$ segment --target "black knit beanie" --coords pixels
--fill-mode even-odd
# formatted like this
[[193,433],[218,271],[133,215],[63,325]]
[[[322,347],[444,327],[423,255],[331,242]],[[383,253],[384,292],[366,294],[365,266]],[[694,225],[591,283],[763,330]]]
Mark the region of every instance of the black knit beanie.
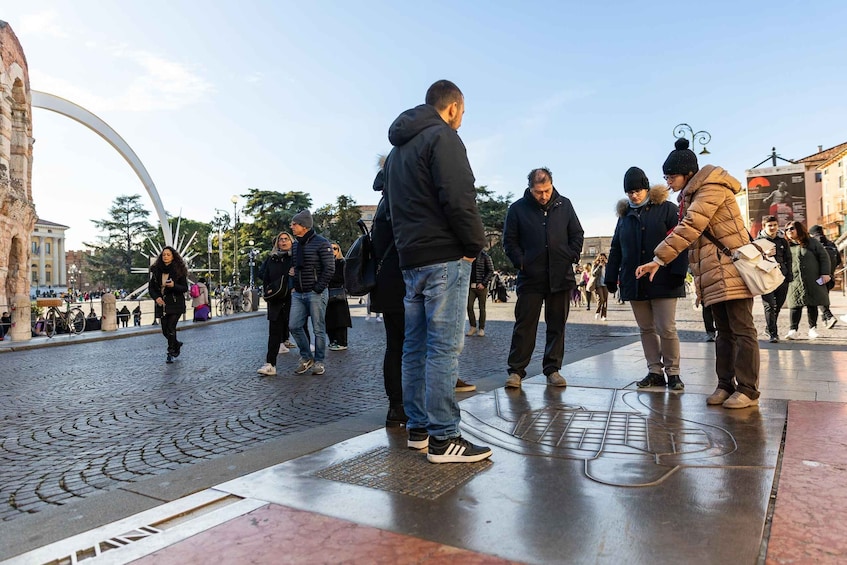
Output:
[[663,165],[663,171],[665,175],[684,175],[693,174],[699,171],[699,167],[695,153],[689,149],[689,141],[685,138],[678,138],[675,143],[676,150],[671,151]]
[[623,184],[625,192],[640,190],[648,190],[650,186],[649,181],[643,170],[637,167],[630,167],[625,174]]

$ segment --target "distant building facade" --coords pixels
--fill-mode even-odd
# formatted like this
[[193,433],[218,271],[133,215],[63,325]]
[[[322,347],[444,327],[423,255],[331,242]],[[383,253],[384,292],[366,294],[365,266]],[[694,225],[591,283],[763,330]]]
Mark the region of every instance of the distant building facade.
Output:
[[67,275],[65,245],[65,230],[69,229],[67,226],[38,218],[30,238],[30,254],[31,258],[30,271],[30,280],[31,294],[38,290],[42,292],[55,287],[63,288],[67,286]]

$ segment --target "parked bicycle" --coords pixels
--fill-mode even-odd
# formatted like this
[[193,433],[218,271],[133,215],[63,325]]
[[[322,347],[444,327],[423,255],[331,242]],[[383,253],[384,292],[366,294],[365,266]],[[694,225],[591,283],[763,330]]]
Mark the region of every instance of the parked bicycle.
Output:
[[248,311],[250,307],[248,298],[244,297],[241,292],[229,290],[230,291],[224,291],[223,295],[219,300],[217,306],[217,313],[219,316]]
[[[77,335],[83,332],[85,328],[85,316],[82,310],[78,306],[71,307],[71,303],[69,299],[55,298],[39,298],[35,300],[38,307],[44,307],[48,308],[43,320],[39,321],[44,325],[40,328],[36,328],[37,322],[33,325],[33,330],[38,334],[40,329],[48,338],[52,338],[57,332],[65,332],[73,335]],[[66,308],[64,312],[60,308],[64,301]]]

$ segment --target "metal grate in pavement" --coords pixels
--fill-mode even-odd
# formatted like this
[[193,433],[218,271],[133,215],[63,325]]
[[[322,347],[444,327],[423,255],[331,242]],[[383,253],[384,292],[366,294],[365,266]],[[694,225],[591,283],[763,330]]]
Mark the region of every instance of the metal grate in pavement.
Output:
[[492,464],[490,460],[458,465],[434,465],[428,462],[423,453],[407,449],[393,449],[383,446],[314,472],[312,476],[420,498],[433,501],[487,468]]

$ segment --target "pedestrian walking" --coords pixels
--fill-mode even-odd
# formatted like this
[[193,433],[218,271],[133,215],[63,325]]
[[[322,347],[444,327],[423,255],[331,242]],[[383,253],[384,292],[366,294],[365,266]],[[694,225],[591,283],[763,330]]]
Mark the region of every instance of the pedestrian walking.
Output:
[[766,330],[771,343],[779,343],[778,322],[778,317],[781,309],[786,301],[789,284],[793,277],[792,268],[792,259],[788,242],[779,233],[778,218],[774,215],[768,215],[763,220],[763,229],[756,239],[764,239],[774,244],[774,260],[778,263],[785,278],[782,284],[775,291],[761,295],[766,321]]
[[328,348],[332,351],[339,351],[348,349],[348,328],[353,327],[345,288],[344,269],[345,260],[338,242],[332,242],[331,247],[334,259],[335,270],[329,284],[328,299],[325,317],[326,330],[329,342]]
[[624,190],[627,197],[617,203],[618,220],[612,240],[605,275],[605,283],[609,292],[619,291],[621,298],[629,303],[639,328],[641,344],[647,363],[648,374],[636,383],[639,388],[668,386],[671,390],[681,391],[685,388],[680,375],[680,344],[676,326],[676,311],[678,299],[685,296],[685,278],[688,268],[688,252],[684,251],[667,265],[660,268],[653,279],[636,278],[635,272],[643,257],[651,255],[656,247],[678,223],[678,207],[668,200],[669,188],[658,185],[651,188],[644,170],[632,166],[624,175]]
[[177,325],[179,318],[186,312],[185,294],[188,290],[187,273],[187,267],[177,250],[170,246],[165,246],[150,269],[151,274],[148,286],[149,293],[155,302],[155,316],[161,320],[161,330],[167,341],[166,363],[173,363],[174,358],[179,357],[183,343],[177,339]]
[[[292,218],[290,226],[295,239],[292,246],[293,268],[293,287],[289,325],[289,329],[300,351],[300,360],[295,370],[295,374],[303,374],[311,369],[312,375],[323,375],[325,371],[326,339],[325,322],[326,306],[328,298],[328,285],[335,269],[335,263],[330,244],[326,238],[316,234],[313,228],[313,219],[309,210],[302,210]],[[303,327],[310,317],[315,338],[315,351],[311,351],[308,337]]]
[[[842,264],[842,259],[836,245],[824,235],[821,225],[813,225],[809,230],[809,235],[817,239],[826,251],[830,260],[830,280],[825,284],[828,294],[834,287],[836,274],[838,269]],[[829,330],[837,324],[838,320],[832,313],[829,306],[821,306],[819,307],[824,324]]]
[[282,353],[288,353],[289,349],[284,343],[289,337],[289,320],[291,308],[291,288],[289,274],[292,267],[292,236],[285,232],[280,232],[274,240],[271,251],[262,263],[259,270],[258,275],[263,284],[264,299],[267,305],[268,337],[265,364],[258,369],[257,373],[264,376],[272,376],[276,375],[277,356]]
[[818,306],[830,306],[829,295],[826,285],[830,280],[831,267],[829,256],[821,243],[815,237],[810,237],[801,221],[789,221],[785,228],[785,233],[789,243],[792,261],[792,279],[789,285],[787,298],[790,316],[790,327],[785,339],[793,340],[799,337],[798,331],[803,309],[806,308],[809,328],[808,339],[815,339],[820,336],[817,330]]
[[593,291],[597,296],[597,308],[595,314],[595,318],[605,322],[607,317],[607,308],[609,292],[605,285],[605,276],[607,261],[607,257],[605,253],[601,253],[593,262],[591,275],[593,288],[589,289]]
[[[740,183],[722,168],[710,165],[699,168],[696,156],[688,147],[689,141],[681,137],[662,166],[669,189],[679,193],[679,223],[654,250],[654,259],[636,268],[636,278],[648,275],[651,282],[662,266],[668,265],[685,250],[689,250],[689,263],[695,279],[695,288],[702,306],[711,306],[717,331],[716,342],[716,371],[718,382],[716,389],[706,400],[708,405],[720,405],[729,409],[739,409],[758,405],[759,353],[757,334],[752,315],[753,296],[736,269],[732,260],[721,252],[721,247],[735,249],[749,242],[750,236],[746,229],[736,199],[742,188]],[[720,243],[720,248],[711,238]]]
[[[477,335],[480,337],[485,337],[486,307],[486,302],[488,295],[488,286],[494,275],[494,269],[491,257],[482,249],[473,262],[471,267],[470,284],[467,303],[467,311],[470,327],[467,335],[472,336]],[[478,325],[474,310],[474,303],[479,303],[479,318]]]

